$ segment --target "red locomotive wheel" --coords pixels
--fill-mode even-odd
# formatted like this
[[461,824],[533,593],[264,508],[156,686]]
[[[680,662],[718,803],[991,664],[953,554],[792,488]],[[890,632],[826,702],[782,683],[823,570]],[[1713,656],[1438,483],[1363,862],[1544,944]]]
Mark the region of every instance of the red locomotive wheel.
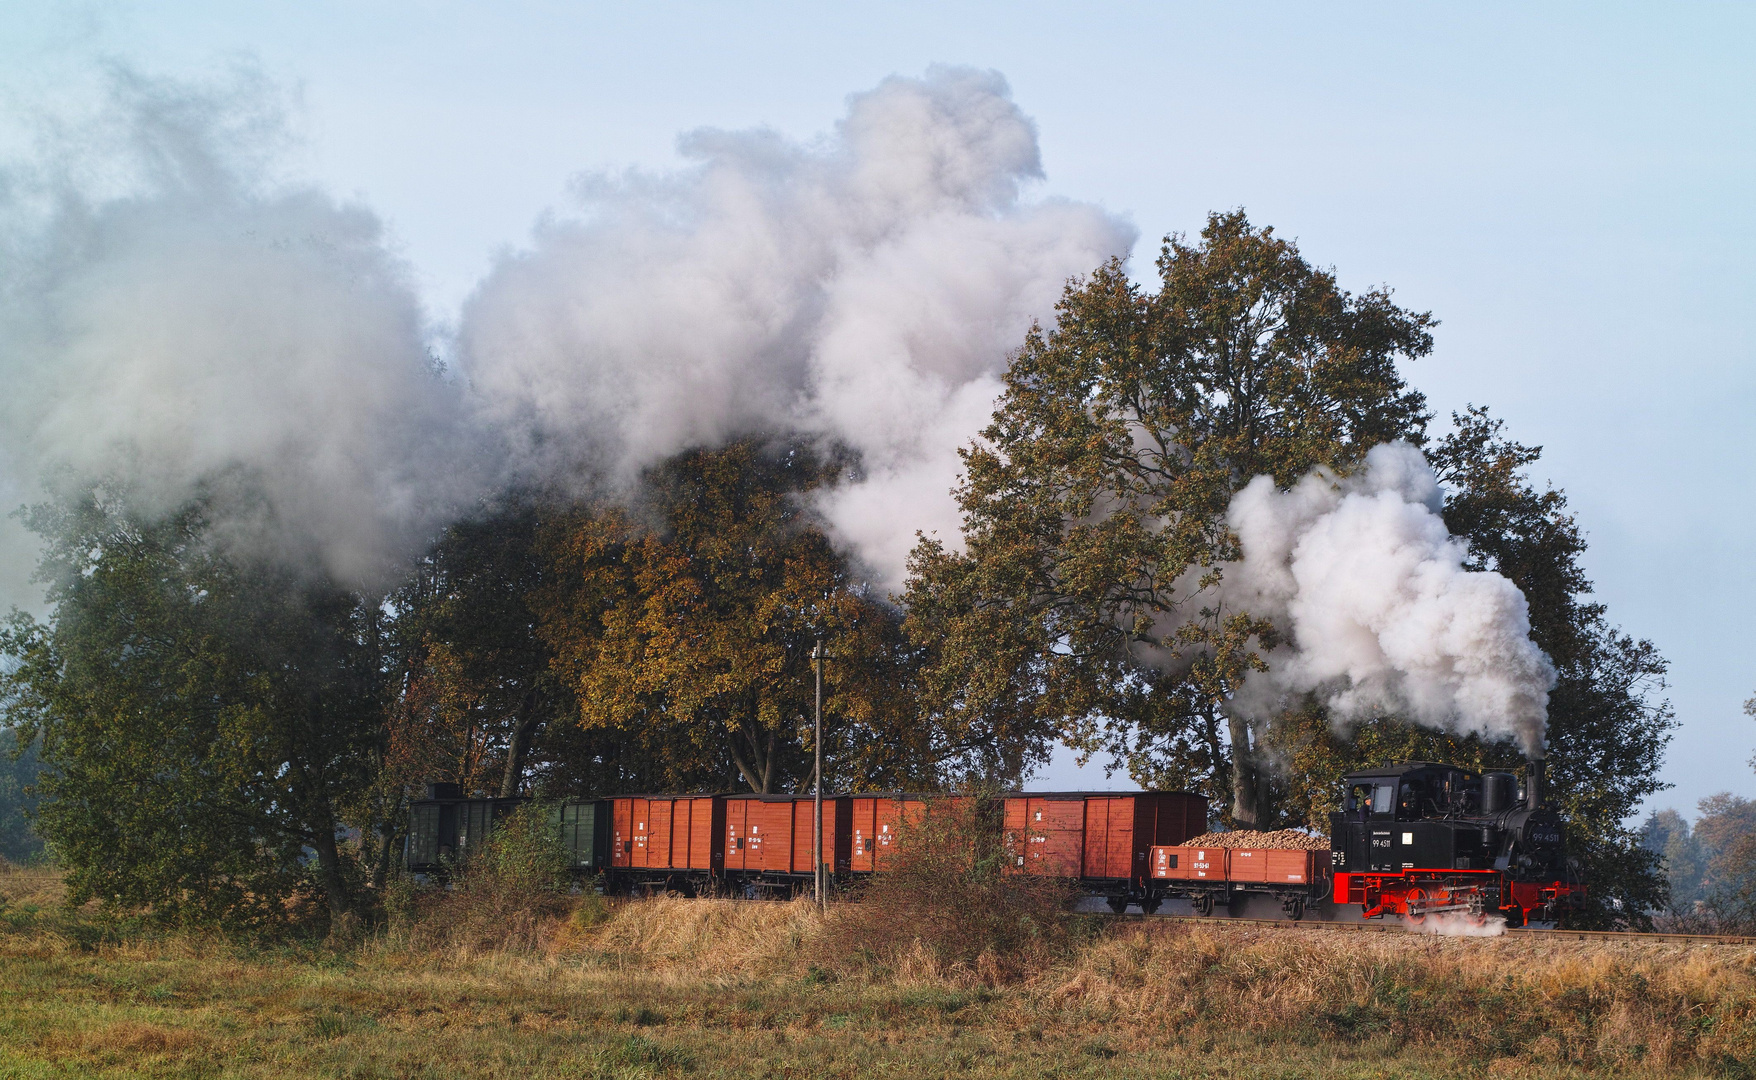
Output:
[[1426,915],[1424,911],[1417,911],[1417,908],[1423,906],[1428,900],[1427,892],[1417,886],[1408,890],[1404,897],[1405,913],[1405,920],[1411,924],[1418,925],[1424,922]]

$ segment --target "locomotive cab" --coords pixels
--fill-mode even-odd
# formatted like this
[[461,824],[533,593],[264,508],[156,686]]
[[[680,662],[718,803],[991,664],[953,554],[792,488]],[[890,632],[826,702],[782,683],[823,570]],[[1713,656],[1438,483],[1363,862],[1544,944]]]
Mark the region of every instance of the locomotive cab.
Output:
[[[1476,821],[1482,808],[1483,778],[1481,773],[1433,763],[1409,762],[1345,776],[1344,810],[1332,816],[1332,847],[1338,871],[1371,871],[1397,873],[1418,868],[1489,870],[1497,853],[1493,841]],[[1459,828],[1460,821],[1472,818],[1470,827]]]

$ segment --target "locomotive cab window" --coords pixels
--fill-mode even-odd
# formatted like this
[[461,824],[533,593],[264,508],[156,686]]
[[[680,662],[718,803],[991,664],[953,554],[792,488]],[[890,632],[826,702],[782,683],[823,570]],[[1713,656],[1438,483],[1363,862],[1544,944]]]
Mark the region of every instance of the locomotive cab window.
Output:
[[1382,783],[1374,786],[1372,792],[1371,808],[1374,815],[1391,815],[1394,811],[1396,789],[1393,783]]

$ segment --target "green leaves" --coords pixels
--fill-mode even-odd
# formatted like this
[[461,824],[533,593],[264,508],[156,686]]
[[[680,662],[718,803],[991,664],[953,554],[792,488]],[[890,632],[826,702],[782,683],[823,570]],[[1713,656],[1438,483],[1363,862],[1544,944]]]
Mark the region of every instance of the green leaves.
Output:
[[1348,468],[1379,441],[1423,438],[1424,399],[1402,383],[1395,364],[1430,351],[1432,318],[1396,308],[1383,291],[1352,297],[1269,229],[1257,229],[1239,212],[1211,215],[1198,244],[1171,237],[1158,262],[1161,289],[1149,295],[1129,281],[1119,260],[1066,290],[1053,329],[1032,331],[1008,372],[1004,394],[981,441],[965,450],[966,480],[957,493],[965,513],[965,554],[925,542],[914,552],[908,598],[911,634],[936,656],[931,682],[944,713],[982,718],[1016,746],[1013,762],[1041,761],[1054,735],[1088,751],[1110,750],[1138,777],[1175,776],[1233,805],[1247,821],[1260,812],[1248,757],[1258,738],[1223,713],[1226,702],[1274,639],[1275,627],[1247,612],[1223,610],[1213,596],[1224,564],[1239,553],[1224,518],[1233,493],[1261,472],[1287,485],[1319,463]]

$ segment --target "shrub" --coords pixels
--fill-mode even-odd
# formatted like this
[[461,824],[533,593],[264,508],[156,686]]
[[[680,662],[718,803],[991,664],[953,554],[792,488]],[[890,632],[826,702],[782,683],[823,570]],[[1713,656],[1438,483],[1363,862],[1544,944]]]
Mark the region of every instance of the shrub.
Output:
[[546,925],[567,915],[572,904],[566,852],[543,804],[527,803],[497,825],[465,860],[449,869],[450,888],[417,888],[405,883],[386,898],[394,932],[410,944],[422,947],[441,945],[476,950],[530,950],[540,946]]
[[985,792],[935,802],[925,814],[901,827],[886,866],[847,902],[836,906],[821,938],[820,966],[830,970],[873,969],[876,974],[897,974],[922,963],[938,970],[921,974],[961,975],[989,983],[1013,980],[1066,953],[1081,925],[1071,913],[1075,893],[1064,880],[1012,873],[1014,858],[999,829],[999,800]]

